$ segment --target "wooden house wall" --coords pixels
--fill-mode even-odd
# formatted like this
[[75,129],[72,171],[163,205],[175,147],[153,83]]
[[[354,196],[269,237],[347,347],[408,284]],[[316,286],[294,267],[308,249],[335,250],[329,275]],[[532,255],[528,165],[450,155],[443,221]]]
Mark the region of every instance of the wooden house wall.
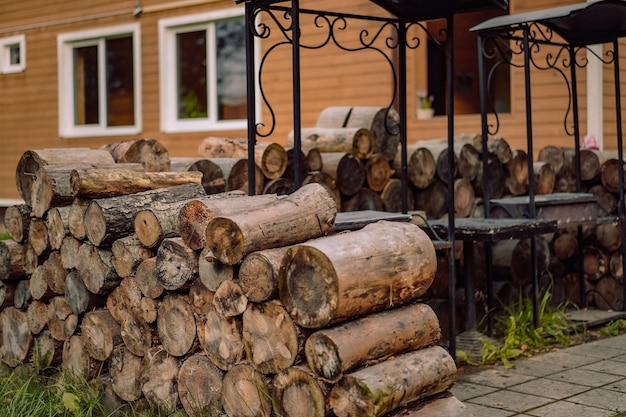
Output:
[[[18,198],[14,176],[17,161],[25,150],[55,147],[98,147],[105,143],[133,138],[129,137],[111,137],[64,139],[58,137],[57,35],[92,28],[139,22],[141,26],[142,106],[143,131],[135,137],[155,138],[165,145],[172,156],[193,156],[201,139],[209,135],[246,137],[246,131],[206,132],[166,134],[161,132],[159,119],[158,26],[159,19],[205,12],[235,6],[232,0],[140,0],[145,11],[138,17],[133,16],[134,0],[111,0],[104,2],[77,0],[28,0],[5,2],[0,7],[0,37],[24,33],[26,37],[26,70],[20,73],[0,75],[0,198]],[[393,98],[393,80],[387,59],[372,51],[346,52],[331,44],[321,49],[301,49],[302,127],[313,126],[321,110],[329,106],[388,106]],[[261,139],[284,143],[293,126],[292,104],[291,47],[284,44],[269,54],[263,70],[263,88],[275,114],[275,125],[271,125],[269,109],[263,105],[261,133],[272,133]],[[534,71],[532,75],[535,151],[547,144],[569,146],[573,141],[563,133],[563,116],[567,107],[566,94],[562,81],[554,73]],[[429,120],[417,120],[415,114],[415,93],[424,89],[426,72],[424,48],[407,53],[408,142],[446,136],[446,116],[439,116]],[[511,113],[500,115],[500,135],[508,140],[513,147],[525,148],[526,143],[523,75],[519,69],[511,69]],[[366,0],[301,0],[300,7],[368,15],[385,15],[379,7]],[[611,147],[612,124],[612,70],[606,68],[605,87],[605,129],[605,146]],[[511,0],[511,14],[574,3],[578,1]],[[480,118],[478,114],[457,114],[455,121],[455,133],[476,133],[480,131]],[[303,16],[302,44],[319,45],[325,31],[313,28],[310,18]],[[581,110],[581,132],[585,133],[586,98],[584,84],[579,91]],[[349,47],[357,47],[346,31],[339,34]],[[379,25],[365,22],[358,30],[366,29],[372,34]],[[584,83],[585,71],[579,71],[580,82]],[[268,48],[271,43],[263,43],[262,49]],[[386,58],[394,59],[389,52]]]

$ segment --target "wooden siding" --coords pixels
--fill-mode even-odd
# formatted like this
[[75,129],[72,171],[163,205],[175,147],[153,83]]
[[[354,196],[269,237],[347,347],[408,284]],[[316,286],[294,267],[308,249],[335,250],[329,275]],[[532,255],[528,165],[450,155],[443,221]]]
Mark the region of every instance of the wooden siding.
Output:
[[[16,164],[25,150],[55,147],[98,147],[107,142],[130,139],[132,137],[115,137],[64,139],[58,138],[57,35],[64,33],[136,22],[141,24],[142,102],[143,131],[135,137],[153,137],[165,145],[172,156],[194,156],[201,139],[209,135],[246,136],[246,131],[208,132],[165,134],[160,131],[158,23],[160,19],[235,7],[233,0],[140,0],[144,12],[138,17],[133,16],[134,0],[112,0],[105,2],[82,0],[5,0],[0,8],[0,38],[22,33],[26,35],[26,70],[20,73],[0,75],[0,141],[3,150],[0,154],[0,198],[18,198],[14,176]],[[393,59],[391,52],[385,57],[373,51],[346,52],[332,45],[320,49],[302,49],[301,54],[302,80],[302,127],[314,125],[320,111],[329,106],[387,106],[393,98],[392,74],[387,59]],[[564,83],[554,73],[532,71],[535,151],[547,144],[570,146],[573,140],[564,134],[563,120],[566,104]],[[276,125],[268,139],[282,144],[293,127],[291,65],[291,47],[284,44],[269,55],[263,71],[263,88],[276,115]],[[446,116],[437,116],[430,120],[417,120],[415,114],[415,96],[417,91],[426,89],[426,64],[424,47],[407,53],[408,141],[446,137]],[[500,135],[506,138],[513,147],[525,148],[526,143],[523,74],[519,69],[511,69],[511,113],[500,115]],[[302,8],[359,14],[384,16],[385,12],[368,0],[300,0]],[[605,69],[605,147],[615,146],[613,80],[612,69]],[[579,1],[511,0],[511,12],[515,13],[575,3]],[[476,133],[480,131],[480,118],[478,114],[458,114],[455,119],[455,133]],[[302,16],[302,44],[319,45],[326,30],[314,28],[310,17]],[[373,35],[379,24],[349,21],[349,28],[339,34],[348,46],[355,47],[354,34],[364,29]],[[585,71],[580,71],[579,100],[581,107],[581,131],[584,135],[586,127]],[[269,132],[269,111],[264,106],[262,120],[267,126],[262,132]],[[281,36],[274,27],[272,40]],[[263,43],[262,50],[275,42]],[[263,21],[271,23],[266,16]]]

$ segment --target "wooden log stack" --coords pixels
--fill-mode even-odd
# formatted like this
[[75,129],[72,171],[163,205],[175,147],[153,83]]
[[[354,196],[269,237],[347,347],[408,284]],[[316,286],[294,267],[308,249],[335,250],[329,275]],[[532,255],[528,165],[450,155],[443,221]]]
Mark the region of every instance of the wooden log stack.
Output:
[[[124,174],[149,187],[126,193],[120,185],[107,196],[89,175],[118,177],[122,171],[109,162],[107,167],[64,170],[72,179],[79,173],[81,191],[58,207],[53,203],[39,218],[28,204],[11,207],[4,223],[12,239],[0,242],[0,270],[2,293],[0,352],[2,361],[12,366],[27,362],[61,368],[82,377],[106,379],[106,395],[114,403],[148,404],[170,412],[182,408],[190,417],[220,411],[229,416],[377,416],[418,409],[462,407],[458,402],[451,404],[449,389],[456,379],[456,364],[444,349],[438,346],[442,332],[436,315],[422,300],[433,281],[438,264],[431,240],[418,226],[407,222],[375,222],[359,230],[335,233],[334,222],[338,208],[335,196],[322,184],[312,182],[287,195],[248,196],[241,192],[207,193],[199,177],[181,169],[182,184],[174,185],[163,176]],[[122,166],[137,162],[116,162]]]

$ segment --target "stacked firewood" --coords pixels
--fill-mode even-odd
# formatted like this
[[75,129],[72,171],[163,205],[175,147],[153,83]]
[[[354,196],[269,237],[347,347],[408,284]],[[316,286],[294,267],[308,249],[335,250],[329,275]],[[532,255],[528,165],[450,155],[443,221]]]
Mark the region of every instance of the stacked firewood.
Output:
[[[312,182],[287,195],[267,194],[249,196],[230,183],[230,176],[206,182],[197,158],[175,160],[155,141],[137,140],[95,149],[34,150],[26,152],[18,165],[18,183],[27,204],[10,207],[4,221],[12,240],[0,242],[2,361],[11,366],[30,361],[40,368],[57,366],[88,379],[99,377],[105,386],[105,397],[110,404],[145,403],[171,411],[182,407],[190,416],[211,412],[232,416],[421,415],[463,415],[468,411],[449,391],[457,376],[453,359],[437,344],[442,333],[434,311],[420,301],[434,279],[438,261],[431,241],[419,227],[405,222],[375,222],[359,230],[334,233],[337,202],[326,186]],[[245,158],[224,156],[210,161],[219,166],[224,161]],[[169,171],[178,161],[185,169]],[[280,171],[274,159],[267,167]]]

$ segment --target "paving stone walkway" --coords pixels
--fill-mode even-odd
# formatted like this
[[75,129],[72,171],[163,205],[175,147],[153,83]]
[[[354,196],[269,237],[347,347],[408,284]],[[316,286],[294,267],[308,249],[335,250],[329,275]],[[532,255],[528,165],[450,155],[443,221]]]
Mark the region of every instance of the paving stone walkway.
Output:
[[515,361],[515,369],[506,369],[502,365],[467,374],[459,373],[456,383],[451,392],[468,407],[475,417],[506,417],[510,416],[531,417],[626,417],[626,334],[615,337],[596,341]]

